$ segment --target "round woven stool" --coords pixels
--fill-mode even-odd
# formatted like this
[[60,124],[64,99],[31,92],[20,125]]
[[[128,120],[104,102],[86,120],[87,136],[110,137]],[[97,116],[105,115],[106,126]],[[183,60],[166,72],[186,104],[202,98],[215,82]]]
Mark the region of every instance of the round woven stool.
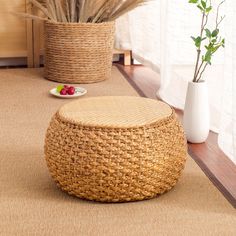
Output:
[[65,105],[56,113],[52,119],[46,135],[45,146],[45,154],[48,167],[52,177],[61,188],[68,193],[84,199],[106,202],[121,202],[141,200],[152,198],[169,190],[177,183],[185,164],[187,155],[186,140],[183,130],[173,110],[167,104],[154,100],[138,97],[98,97],[78,100]]

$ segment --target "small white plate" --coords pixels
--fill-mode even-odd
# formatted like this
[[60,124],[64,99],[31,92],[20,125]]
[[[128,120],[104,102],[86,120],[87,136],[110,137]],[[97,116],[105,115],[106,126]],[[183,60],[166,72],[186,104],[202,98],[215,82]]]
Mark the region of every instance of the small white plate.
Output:
[[62,98],[74,98],[82,96],[86,94],[87,92],[88,91],[84,88],[80,87],[75,87],[75,94],[73,95],[61,95],[58,91],[57,93],[57,88],[54,88],[50,90],[50,94],[52,94],[54,96]]

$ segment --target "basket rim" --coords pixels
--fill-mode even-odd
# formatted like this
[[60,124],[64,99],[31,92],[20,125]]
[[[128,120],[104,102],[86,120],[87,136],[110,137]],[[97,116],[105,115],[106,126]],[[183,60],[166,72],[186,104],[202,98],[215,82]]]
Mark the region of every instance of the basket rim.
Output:
[[71,26],[69,25],[76,26],[74,25],[83,26],[96,26],[94,25],[98,26],[111,25],[115,24],[115,21],[109,21],[97,23],[85,22],[57,22],[50,20],[46,20],[45,23],[47,24],[56,25]]

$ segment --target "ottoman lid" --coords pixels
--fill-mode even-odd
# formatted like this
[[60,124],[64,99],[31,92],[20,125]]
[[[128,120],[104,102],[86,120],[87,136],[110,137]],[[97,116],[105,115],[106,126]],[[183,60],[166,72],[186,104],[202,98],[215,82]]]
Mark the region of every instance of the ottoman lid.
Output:
[[105,97],[94,97],[83,99],[79,99],[73,102],[67,104],[61,107],[58,112],[59,116],[64,120],[81,125],[118,128],[138,127],[150,124],[157,121],[171,116],[173,112],[172,108],[168,105],[162,102],[156,100],[145,98],[138,97],[116,96],[109,96]]

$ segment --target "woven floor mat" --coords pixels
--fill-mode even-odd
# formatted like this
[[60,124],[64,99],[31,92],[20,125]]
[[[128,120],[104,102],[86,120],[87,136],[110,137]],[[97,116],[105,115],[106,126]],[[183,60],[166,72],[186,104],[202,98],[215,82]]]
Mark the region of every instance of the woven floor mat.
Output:
[[[58,99],[50,96],[47,92],[58,84],[42,78],[42,69],[11,69],[9,70],[0,70],[0,100],[1,104],[0,121],[0,235],[48,235],[81,235],[85,236],[90,235],[102,236],[107,235],[126,235],[130,236],[137,235],[236,235],[236,211],[212,184],[193,160],[189,157],[183,175],[178,183],[170,192],[152,200],[121,204],[103,204],[85,201],[69,196],[56,187],[48,172],[43,153],[44,137],[51,117],[61,105],[66,104],[68,100]],[[97,84],[81,85],[89,91],[85,97],[114,95],[127,96],[140,96],[114,66],[112,73],[112,79]]]

